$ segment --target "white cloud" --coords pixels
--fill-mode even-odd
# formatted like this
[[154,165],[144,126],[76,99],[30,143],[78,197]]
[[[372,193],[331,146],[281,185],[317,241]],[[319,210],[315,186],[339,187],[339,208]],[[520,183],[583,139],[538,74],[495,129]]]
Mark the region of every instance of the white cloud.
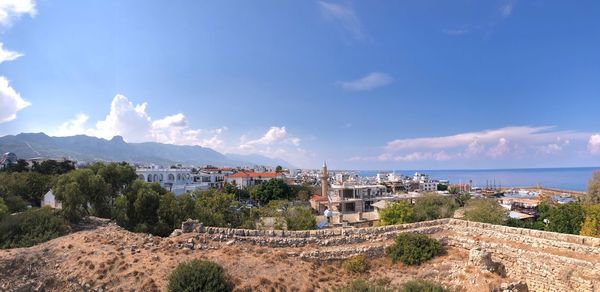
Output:
[[488,150],[488,155],[493,158],[499,158],[505,155],[509,152],[509,142],[508,140],[504,138],[499,138],[497,144]]
[[181,113],[167,116],[161,119],[154,120],[146,113],[147,103],[143,103],[135,105],[126,97],[122,95],[116,95],[111,102],[109,114],[102,120],[97,121],[94,127],[88,129],[85,125],[89,118],[87,115],[80,113],[75,118],[60,125],[58,129],[53,135],[60,136],[67,136],[79,134],[84,134],[109,139],[117,135],[122,136],[128,142],[145,142],[150,141],[173,144],[184,145],[197,145],[212,148],[218,150],[223,143],[218,136],[228,129],[225,127],[211,130],[197,129],[193,129],[188,126],[185,115]]
[[67,136],[75,134],[80,134],[85,133],[85,124],[90,117],[85,114],[79,113],[72,119],[61,124],[55,134],[57,136]]
[[16,119],[17,112],[31,105],[28,101],[24,100],[9,84],[9,81],[4,77],[0,75],[0,123],[11,121]]
[[358,40],[365,40],[365,33],[361,23],[354,10],[350,7],[338,4],[331,3],[323,1],[317,1],[318,5],[321,11],[326,18],[337,23],[355,39]]
[[239,141],[227,141],[224,136],[229,128],[225,127],[213,129],[196,129],[191,127],[183,113],[169,115],[159,119],[154,119],[147,114],[147,103],[135,104],[123,95],[116,95],[111,103],[109,112],[103,120],[98,121],[92,126],[86,126],[89,120],[88,116],[82,113],[78,114],[72,119],[60,125],[56,131],[49,133],[56,136],[68,136],[82,134],[108,139],[120,134],[126,142],[156,142],[181,145],[197,145],[210,148],[225,153],[250,154],[259,154],[273,158],[281,158],[299,165],[306,165],[305,159],[312,154],[300,147],[301,139],[291,134],[284,126],[273,126],[266,130],[262,136],[252,139],[242,136]]
[[24,14],[28,14],[32,17],[36,15],[36,9],[34,0],[0,0],[0,26],[8,27],[12,25],[13,21],[19,18]]
[[22,54],[17,52],[6,50],[3,47],[3,43],[0,42],[0,63],[2,63],[6,61],[12,61],[22,56],[24,55]]
[[373,89],[384,86],[392,82],[394,80],[388,75],[383,73],[377,72],[373,72],[359,79],[351,81],[341,81],[337,83],[345,90],[352,91],[364,91]]
[[251,140],[247,140],[247,137],[243,136],[241,138],[241,142],[240,149],[244,150],[249,149],[255,149],[257,145],[268,145],[287,144],[297,146],[300,144],[300,139],[296,137],[290,135],[287,131],[285,127],[271,127],[263,136],[257,139]]
[[[589,133],[570,131],[559,131],[551,127],[537,127],[522,126],[518,127],[510,127],[474,132],[469,132],[446,136],[417,138],[398,139],[388,142],[382,149],[382,153],[375,156],[355,157],[351,160],[394,161],[437,160],[460,159],[473,159],[511,157],[520,157],[531,154],[539,153],[548,154],[556,154],[573,141],[577,141],[579,146],[590,137]],[[591,152],[592,147],[588,146]],[[600,134],[597,139],[600,139]]]
[[593,154],[600,154],[600,134],[593,134],[595,135],[591,135],[588,141],[587,147],[590,153]]

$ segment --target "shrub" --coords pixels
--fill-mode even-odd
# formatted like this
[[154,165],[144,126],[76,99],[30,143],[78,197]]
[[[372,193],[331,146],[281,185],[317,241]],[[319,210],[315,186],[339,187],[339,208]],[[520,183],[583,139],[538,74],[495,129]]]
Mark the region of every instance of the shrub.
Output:
[[366,257],[363,255],[359,255],[347,259],[343,261],[342,265],[342,269],[349,273],[352,273],[359,274],[367,272],[369,268]]
[[287,230],[311,230],[316,228],[316,218],[312,212],[310,208],[304,207],[290,207],[285,213],[285,219],[287,226]]
[[168,290],[174,292],[184,291],[188,292],[197,291],[230,291],[231,289],[230,285],[226,278],[223,267],[213,262],[201,260],[192,260],[192,261],[178,265],[169,277]]
[[4,201],[0,196],[0,220],[6,215],[10,212],[9,211],[8,208],[4,202]]
[[378,283],[373,283],[360,279],[351,282],[348,286],[338,289],[334,289],[334,291],[339,292],[381,292],[394,291],[391,289],[387,289],[385,285],[377,284]]
[[500,225],[505,223],[508,215],[508,211],[499,204],[496,200],[492,199],[476,198],[478,199],[472,199],[468,201],[465,206],[464,217],[467,220],[485,223],[494,224]]
[[452,217],[455,210],[456,210],[457,206],[456,202],[451,197],[447,197],[443,196],[433,193],[431,193],[417,199],[414,205],[413,222],[425,221]]
[[434,282],[423,280],[410,280],[412,281],[405,282],[400,290],[402,292],[443,292],[450,291],[439,284]]
[[390,204],[385,208],[379,211],[381,225],[390,225],[407,223],[411,222],[413,214],[413,208],[411,204],[405,201],[401,201]]
[[444,251],[441,245],[437,240],[432,239],[425,235],[414,233],[401,233],[396,239],[394,244],[386,249],[387,256],[395,263],[400,261],[407,265],[417,265],[436,256],[441,254]]
[[27,247],[35,245],[63,235],[67,233],[69,228],[67,222],[60,216],[56,215],[52,209],[48,208],[26,210],[22,213],[6,216],[0,223],[0,248],[6,248]]

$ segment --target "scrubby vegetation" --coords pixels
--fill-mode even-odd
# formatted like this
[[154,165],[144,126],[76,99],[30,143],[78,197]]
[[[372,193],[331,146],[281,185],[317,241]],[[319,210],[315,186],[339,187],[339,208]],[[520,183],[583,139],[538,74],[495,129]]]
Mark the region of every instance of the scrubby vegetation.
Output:
[[425,235],[416,233],[402,233],[397,236],[393,245],[389,246],[386,250],[386,255],[395,263],[399,261],[407,265],[418,265],[430,259],[443,253],[443,249],[440,243],[436,240],[432,239]]
[[413,206],[409,202],[403,201],[392,203],[385,208],[380,211],[379,214],[382,225],[387,225],[402,224],[412,222],[413,218]]
[[348,273],[353,274],[361,274],[366,273],[369,269],[369,265],[365,256],[363,255],[359,255],[357,256],[351,257],[347,259],[342,262],[342,269]]
[[395,289],[391,288],[386,285],[382,283],[371,282],[360,279],[358,279],[351,282],[348,286],[332,290],[335,292],[388,292],[395,291]]
[[500,225],[505,223],[508,217],[508,211],[504,208],[498,204],[498,202],[494,199],[490,199],[478,198],[476,199],[472,199],[466,202],[465,206],[464,217],[467,220],[485,223],[495,224]]
[[431,281],[423,280],[414,280],[404,283],[400,290],[400,292],[443,292],[450,291],[441,285],[437,283]]
[[213,262],[201,260],[192,260],[190,262],[179,264],[169,276],[168,290],[172,292],[186,292],[203,291],[212,292],[229,291],[231,290],[231,286],[226,277],[224,269],[219,265]]
[[39,209],[33,209],[17,214],[5,216],[0,220],[0,248],[29,247],[66,234],[69,228],[68,222],[61,217],[55,215],[53,210],[48,208],[43,208]]

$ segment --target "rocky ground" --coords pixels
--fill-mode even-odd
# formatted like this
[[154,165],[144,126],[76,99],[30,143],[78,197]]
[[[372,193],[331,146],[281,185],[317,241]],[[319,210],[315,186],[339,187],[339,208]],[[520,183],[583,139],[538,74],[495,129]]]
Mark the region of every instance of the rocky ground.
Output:
[[[446,254],[417,267],[410,267],[399,264],[393,264],[387,258],[380,256],[370,259],[370,271],[363,275],[351,275],[342,271],[340,260],[304,260],[300,255],[307,252],[314,252],[324,247],[274,248],[257,246],[250,243],[211,241],[196,233],[185,233],[176,237],[164,238],[148,235],[131,233],[111,223],[88,230],[79,231],[33,247],[7,250],[0,250],[0,291],[165,291],[169,274],[179,263],[194,259],[209,259],[222,265],[233,282],[237,291],[319,291],[344,286],[354,279],[361,278],[384,281],[396,286],[410,279],[427,279],[439,282],[460,291],[486,291],[506,286],[511,280],[500,277],[495,271],[485,271],[478,262],[469,261],[469,251],[449,248]],[[367,242],[355,248],[367,248],[373,244]]]

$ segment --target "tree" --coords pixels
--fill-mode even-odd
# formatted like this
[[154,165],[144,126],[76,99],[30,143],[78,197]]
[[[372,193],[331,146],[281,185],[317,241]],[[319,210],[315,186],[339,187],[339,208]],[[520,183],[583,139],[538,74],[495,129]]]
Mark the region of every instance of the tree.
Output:
[[598,237],[600,237],[600,203],[595,205],[588,205],[583,207],[584,209],[585,218],[580,231],[580,235]]
[[102,177],[93,173],[91,169],[80,169],[61,175],[55,184],[54,189],[55,198],[62,203],[62,209],[63,213],[68,220],[72,222],[77,222],[83,216],[89,214],[105,218],[109,218],[111,214],[111,207],[109,203],[109,187],[104,181]]
[[413,218],[414,209],[410,203],[405,201],[398,201],[400,202],[391,203],[385,208],[379,211],[380,220],[381,224],[386,225],[402,224],[411,222]]
[[283,171],[283,170],[282,166],[278,165],[275,170],[275,172],[280,173]]
[[471,199],[471,195],[467,192],[465,192],[458,195],[455,200],[458,206],[463,207],[464,207],[468,200],[469,201]]
[[292,195],[292,191],[289,185],[280,179],[272,179],[268,181],[255,186],[250,189],[250,198],[258,201],[265,204],[272,200],[283,199],[289,199]]
[[456,203],[452,198],[432,193],[430,193],[416,200],[414,207],[413,220],[414,222],[432,220],[452,217],[454,212],[457,207]]
[[582,224],[584,219],[584,212],[580,203],[571,202],[570,203],[558,205],[557,207],[551,209],[547,218],[549,221],[548,225],[546,226],[546,230],[555,232],[571,234],[579,234],[581,229]]
[[316,228],[316,219],[310,208],[306,207],[295,206],[287,209],[284,216],[288,230],[311,230]]
[[40,163],[34,162],[32,166],[32,171],[40,173],[46,175],[61,175],[69,172],[75,169],[74,163],[69,160],[64,160],[60,162],[53,160],[46,160]]
[[460,190],[458,189],[460,188],[454,187],[450,187],[448,190],[449,193],[454,195],[458,194]]
[[7,206],[4,202],[4,201],[0,196],[0,219],[1,221],[3,217],[9,214],[9,210]]
[[441,183],[437,185],[437,190],[440,191],[448,191],[448,185],[446,184],[441,184]]
[[111,198],[114,198],[123,191],[137,179],[135,168],[124,162],[120,163],[111,163],[107,164],[99,163],[94,164],[91,168],[93,169],[96,174],[100,175],[109,186],[110,190],[109,195],[110,193]]
[[495,224],[499,225],[505,223],[507,219],[508,211],[499,204],[496,200],[492,199],[477,198],[468,201],[465,206],[464,217],[467,220],[485,223]]
[[582,201],[585,204],[600,204],[600,171],[594,171],[592,175],[592,178],[589,180],[588,185],[587,193],[583,196]]

